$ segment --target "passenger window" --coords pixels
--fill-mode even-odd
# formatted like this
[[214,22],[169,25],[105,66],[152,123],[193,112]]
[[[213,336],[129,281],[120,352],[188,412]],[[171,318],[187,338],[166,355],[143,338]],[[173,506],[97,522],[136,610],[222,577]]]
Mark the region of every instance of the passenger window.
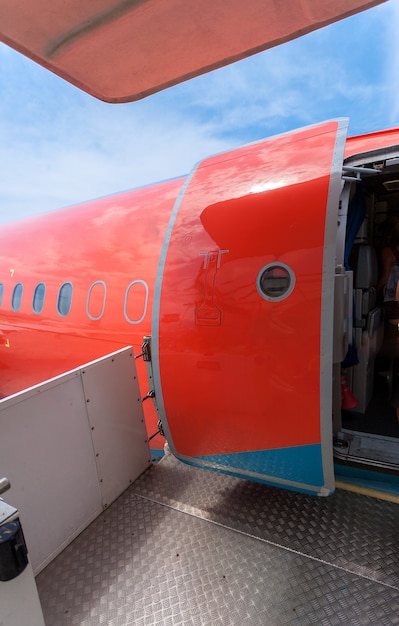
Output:
[[12,310],[16,312],[20,309],[22,301],[23,288],[23,284],[21,283],[17,283],[14,288],[12,296],[12,303],[11,301]]
[[88,293],[86,307],[86,312],[88,316],[91,320],[97,320],[101,318],[104,312],[106,299],[106,284],[102,281],[95,281],[90,287]]
[[142,280],[135,280],[128,285],[125,293],[124,308],[124,315],[126,320],[131,324],[138,324],[142,322],[146,314],[148,301],[149,289],[147,283]]
[[2,305],[2,301],[4,292],[4,284],[2,283],[0,283],[0,306]]
[[46,287],[45,283],[40,282],[42,283],[38,283],[34,291],[32,305],[34,312],[38,314],[42,312],[44,305],[44,301],[45,297]]
[[70,313],[72,298],[72,294],[73,288],[71,282],[65,282],[60,288],[58,296],[57,305],[57,312],[62,316],[66,316]]

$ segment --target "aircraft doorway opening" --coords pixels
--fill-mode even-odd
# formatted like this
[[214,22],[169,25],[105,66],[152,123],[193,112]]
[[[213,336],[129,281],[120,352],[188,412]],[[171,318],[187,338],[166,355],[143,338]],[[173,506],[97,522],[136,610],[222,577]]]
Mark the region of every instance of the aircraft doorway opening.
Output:
[[346,286],[335,291],[335,309],[341,311],[334,329],[334,348],[346,346],[340,360],[334,358],[333,403],[334,456],[337,463],[376,470],[391,471],[396,474],[399,468],[399,303],[384,301],[386,276],[384,277],[384,258],[388,246],[397,257],[393,259],[392,267],[397,263],[399,277],[399,146],[385,151],[356,156],[345,162],[344,168],[337,242],[337,278],[341,272],[345,277]]

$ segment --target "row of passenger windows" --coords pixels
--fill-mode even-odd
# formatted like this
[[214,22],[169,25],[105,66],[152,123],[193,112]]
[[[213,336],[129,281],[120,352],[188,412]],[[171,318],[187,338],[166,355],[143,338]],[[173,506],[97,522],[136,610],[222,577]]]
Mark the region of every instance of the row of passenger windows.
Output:
[[[124,300],[124,316],[127,321],[132,324],[138,324],[143,320],[147,311],[149,289],[147,283],[142,280],[135,280],[130,283],[126,289]],[[107,289],[106,284],[102,281],[96,281],[89,286],[86,303],[86,313],[90,320],[99,320],[104,314],[107,295]],[[73,286],[71,282],[65,282],[59,287],[56,305],[57,314],[65,318],[70,312],[72,304],[73,290]],[[43,311],[46,294],[46,285],[43,281],[36,285],[33,293],[32,302],[32,309],[34,313],[39,314]],[[14,312],[18,312],[21,308],[24,290],[24,286],[22,282],[18,282],[14,286],[11,297],[11,308]],[[0,307],[3,306],[4,294],[4,283],[0,283]]]

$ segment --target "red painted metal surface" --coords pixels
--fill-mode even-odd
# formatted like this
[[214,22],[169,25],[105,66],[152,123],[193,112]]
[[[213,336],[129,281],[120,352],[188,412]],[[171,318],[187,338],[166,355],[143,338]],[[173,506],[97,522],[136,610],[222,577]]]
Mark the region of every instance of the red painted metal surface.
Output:
[[393,128],[374,132],[358,136],[349,137],[346,142],[345,155],[345,159],[356,154],[360,154],[369,152],[391,146],[399,145],[399,128]]
[[101,99],[111,102],[136,100],[172,85],[282,43],[328,24],[381,3],[384,0],[302,0],[296,3],[289,0],[251,0],[247,3],[239,0],[116,0],[20,0],[0,0],[0,40],[26,55],[80,88]]
[[[320,340],[325,220],[337,124],[331,123],[281,136],[204,161],[196,171],[183,197],[169,245],[162,284],[159,318],[159,343],[160,377],[166,414],[174,448],[181,455],[198,456],[320,443]],[[267,301],[257,290],[257,276],[268,263],[284,263],[292,269],[296,280],[292,294],[280,301]]]
[[[159,254],[169,217],[183,180],[178,179],[90,202],[3,226],[0,235],[0,280],[4,285],[0,314],[0,395],[8,395],[86,363],[127,345],[133,345],[136,355],[140,354],[143,336],[151,333],[151,314],[154,284]],[[97,281],[103,281],[106,286],[106,297],[103,316],[97,320],[91,320],[86,313],[90,286]],[[70,313],[64,318],[57,313],[58,288],[68,280],[74,286]],[[35,286],[42,281],[47,285],[43,311],[39,314],[33,313],[32,300]],[[18,281],[24,285],[20,311],[12,312],[11,303],[13,290]],[[144,403],[149,433],[155,432],[157,419],[151,400]],[[143,396],[149,391],[145,364],[139,358],[137,366]],[[97,316],[100,311],[97,292],[88,311]],[[125,316],[125,311],[130,320],[137,321],[145,314],[141,323],[130,323]],[[147,303],[143,282],[149,287]]]

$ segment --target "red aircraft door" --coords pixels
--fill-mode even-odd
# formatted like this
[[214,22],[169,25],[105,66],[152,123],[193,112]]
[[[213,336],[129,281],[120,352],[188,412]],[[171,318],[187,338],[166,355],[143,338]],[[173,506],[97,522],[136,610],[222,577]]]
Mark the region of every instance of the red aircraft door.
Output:
[[204,160],[193,171],[175,205],[161,257],[154,299],[153,332],[153,365],[156,400],[165,433],[174,454],[182,461],[289,488],[324,495],[334,491],[332,443],[332,361],[335,248],[342,165],[347,125],[346,120],[335,120],[282,135]]

